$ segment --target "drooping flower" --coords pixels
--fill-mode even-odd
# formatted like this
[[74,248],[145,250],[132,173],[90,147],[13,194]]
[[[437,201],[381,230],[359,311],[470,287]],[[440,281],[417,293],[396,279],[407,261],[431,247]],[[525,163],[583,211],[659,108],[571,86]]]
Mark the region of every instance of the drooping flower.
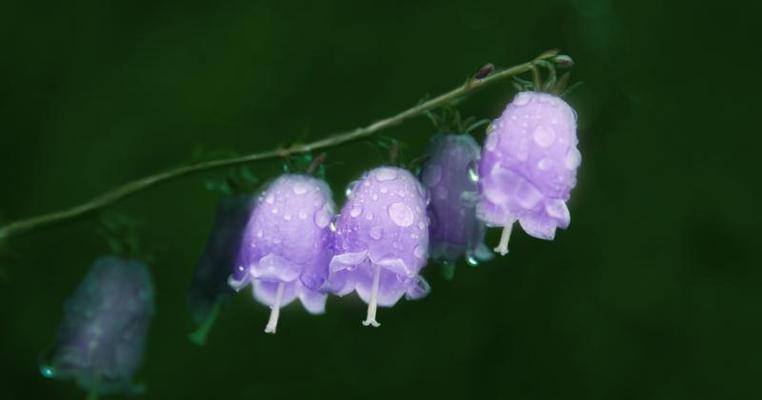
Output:
[[567,228],[570,221],[570,215],[566,203],[576,183],[576,172],[581,160],[576,132],[576,114],[568,104],[558,97],[550,94],[535,92],[520,92],[508,106],[500,117],[491,124],[478,167],[480,196],[476,214],[490,226],[503,226],[503,233],[499,245],[495,250],[504,256],[508,251],[508,243],[513,223],[517,220],[525,232],[534,237],[549,240],[554,239],[556,227]]
[[197,342],[203,343],[206,331],[203,327],[213,318],[220,302],[225,300],[233,291],[228,284],[227,278],[234,272],[245,227],[248,221],[252,205],[252,196],[244,194],[232,196],[224,196],[219,201],[214,224],[203,252],[196,265],[189,293],[189,305],[193,321],[199,326],[199,335],[193,334]]
[[452,263],[461,256],[465,256],[469,264],[475,265],[479,260],[492,258],[492,253],[483,243],[486,230],[483,222],[477,219],[475,210],[478,197],[477,178],[473,169],[480,156],[480,147],[469,134],[440,134],[433,138],[427,152],[427,160],[423,166],[421,173],[422,182],[432,196],[427,210],[430,220],[430,257],[435,260]]
[[74,379],[84,389],[101,393],[129,393],[135,389],[131,382],[134,374],[141,363],[148,326],[154,311],[154,298],[152,282],[148,271],[141,261],[110,256],[98,258],[77,289],[64,305],[64,315],[55,344],[39,368],[45,377],[60,379]]
[[332,255],[332,234],[330,227],[335,208],[330,189],[324,181],[306,175],[286,174],[278,178],[259,196],[246,226],[236,271],[231,277],[230,284],[237,290],[252,282],[254,295],[258,301],[271,307],[271,316],[264,332],[275,333],[280,309],[298,297],[307,311],[316,315],[324,312],[326,295],[320,291],[328,275],[328,265]]
[[405,294],[412,299],[423,297],[430,291],[428,285],[418,273],[427,261],[429,220],[425,212],[427,204],[427,193],[420,183],[406,170],[394,167],[379,167],[364,174],[363,178],[350,186],[348,198],[336,223],[335,254],[330,264],[329,286],[335,294],[344,295],[354,290],[368,305],[367,317],[363,325],[379,326],[376,317],[377,306],[391,307]]

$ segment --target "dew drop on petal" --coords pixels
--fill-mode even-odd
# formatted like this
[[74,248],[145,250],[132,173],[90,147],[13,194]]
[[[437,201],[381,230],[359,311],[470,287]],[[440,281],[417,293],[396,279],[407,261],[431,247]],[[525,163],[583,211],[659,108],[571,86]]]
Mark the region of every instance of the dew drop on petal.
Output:
[[331,217],[329,213],[324,207],[314,213],[314,221],[316,225],[320,228],[324,228],[329,225],[331,221]]
[[[499,139],[498,135],[490,133],[487,137],[486,140],[485,145],[485,149],[488,151],[494,151],[497,147]],[[492,126],[494,125],[489,125]]]
[[468,170],[468,174],[470,181],[475,183],[479,181],[479,177],[476,163],[477,162],[473,161],[469,164]]
[[274,202],[274,196],[272,194],[268,194],[266,197],[265,201],[269,204],[273,204]]
[[530,96],[529,94],[524,92],[525,93],[519,93],[516,97],[511,104],[517,106],[523,106],[529,103],[530,101]]
[[380,168],[376,173],[376,179],[379,181],[387,181],[395,179],[397,176],[397,171],[391,168]]
[[383,230],[380,226],[375,226],[370,229],[369,233],[370,237],[376,240],[380,240],[382,238]]
[[477,266],[479,263],[478,259],[472,254],[467,254],[466,257],[466,261],[468,265],[473,266]]
[[374,217],[373,213],[368,212],[367,214],[366,212],[365,218],[368,220],[372,220]]
[[570,216],[569,211],[564,201],[560,199],[554,199],[546,202],[545,209],[547,215],[553,218],[560,220],[568,220]]
[[421,230],[424,230],[425,228],[425,224],[423,222],[419,222],[418,224],[418,228]]
[[303,220],[307,218],[307,213],[303,211],[299,211],[298,214],[299,219]]
[[414,221],[415,217],[413,211],[405,203],[397,202],[390,205],[388,209],[388,213],[393,222],[397,225],[401,227],[406,227],[412,225]]
[[381,187],[380,190],[381,193],[384,194],[388,193],[388,188],[386,187]]
[[284,217],[283,215],[284,220],[289,221],[292,219],[292,214],[287,212],[288,213],[284,214]]
[[294,185],[292,189],[295,194],[300,195],[305,194],[307,191],[307,186],[303,183],[299,182]]
[[422,178],[424,183],[429,187],[432,187],[439,183],[442,177],[442,168],[437,164],[430,164],[424,171]]
[[258,238],[262,238],[263,236],[263,232],[262,230],[258,230],[256,234],[256,235]]
[[565,157],[564,163],[565,167],[569,170],[573,170],[577,168],[581,163],[581,155],[579,151],[576,147],[572,147],[567,153]]
[[548,158],[544,158],[537,162],[537,168],[543,171],[549,170],[551,166],[553,161]]
[[372,196],[372,200],[376,201],[379,198],[377,194],[373,194]]
[[414,256],[421,259],[425,257],[426,251],[425,247],[419,245],[414,248]]
[[536,144],[541,147],[546,148],[551,146],[555,143],[556,139],[556,134],[554,130],[548,127],[540,126],[534,130],[533,135],[533,139]]
[[362,208],[358,206],[353,208],[352,209],[350,212],[350,216],[354,218],[358,217],[362,212]]

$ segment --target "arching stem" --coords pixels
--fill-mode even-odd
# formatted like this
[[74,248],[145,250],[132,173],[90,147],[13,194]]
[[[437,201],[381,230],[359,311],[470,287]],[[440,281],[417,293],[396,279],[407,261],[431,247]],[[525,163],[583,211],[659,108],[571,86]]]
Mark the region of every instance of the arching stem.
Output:
[[371,297],[368,306],[366,320],[361,323],[365,326],[379,327],[380,323],[376,321],[376,317],[378,294],[379,287],[380,281],[380,277],[381,267],[377,265],[373,265],[373,280],[371,292]]
[[265,329],[265,333],[270,333],[275,334],[279,317],[279,312],[281,307],[281,303],[285,286],[285,282],[279,282],[276,293],[276,297],[274,303],[271,307],[271,311],[268,323]]
[[496,252],[503,256],[509,252],[508,247],[514,221],[509,221],[503,228],[503,229],[499,244],[494,250]]
[[566,60],[555,51],[545,52],[531,60],[506,69],[498,70],[484,77],[481,75],[469,78],[464,84],[428,100],[415,105],[396,114],[376,121],[366,126],[333,134],[309,143],[299,143],[271,150],[239,156],[206,161],[165,170],[127,183],[104,193],[90,200],[69,208],[10,222],[0,227],[0,241],[34,231],[82,218],[131,196],[157,186],[192,174],[268,160],[334,147],[369,137],[379,132],[398,125],[414,117],[456,101],[483,88],[505,79],[529,72],[539,79],[537,66],[544,61]]

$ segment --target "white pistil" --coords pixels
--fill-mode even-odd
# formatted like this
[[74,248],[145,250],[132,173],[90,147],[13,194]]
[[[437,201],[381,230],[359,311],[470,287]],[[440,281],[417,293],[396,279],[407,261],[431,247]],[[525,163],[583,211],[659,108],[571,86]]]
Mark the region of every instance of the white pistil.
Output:
[[276,293],[275,303],[271,307],[271,311],[270,315],[269,320],[265,329],[265,333],[271,333],[275,335],[279,316],[280,307],[284,290],[285,284],[284,282],[279,282]]
[[379,265],[374,265],[373,281],[370,301],[368,305],[367,314],[366,320],[361,323],[365,326],[379,327],[380,323],[376,321],[377,301],[380,279],[380,273],[381,269]]
[[499,244],[494,250],[496,252],[503,256],[509,252],[508,248],[509,240],[511,235],[512,229],[514,222],[510,220],[503,228],[503,229]]

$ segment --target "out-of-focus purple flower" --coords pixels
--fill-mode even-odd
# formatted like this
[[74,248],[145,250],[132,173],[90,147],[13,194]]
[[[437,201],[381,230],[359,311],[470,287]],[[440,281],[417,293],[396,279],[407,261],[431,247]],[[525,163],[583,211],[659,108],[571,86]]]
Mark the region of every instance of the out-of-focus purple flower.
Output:
[[429,222],[425,211],[427,204],[427,193],[420,183],[406,170],[393,167],[380,167],[367,172],[360,181],[353,183],[348,191],[348,198],[336,223],[335,254],[330,264],[329,286],[335,294],[344,295],[354,290],[368,305],[367,319],[362,324],[376,327],[380,325],[376,320],[376,306],[392,307],[404,293],[411,299],[423,297],[430,291],[428,285],[418,273],[426,263],[428,250],[428,232]]
[[207,321],[217,303],[230,295],[233,291],[228,284],[227,279],[234,272],[245,227],[248,221],[252,205],[252,196],[248,195],[222,196],[218,204],[215,221],[204,250],[196,265],[189,294],[189,304],[193,320],[196,324],[200,325]]
[[570,106],[557,96],[536,92],[522,92],[511,102],[503,113],[490,127],[478,169],[480,196],[476,214],[490,226],[500,226],[504,228],[500,243],[495,250],[504,256],[508,251],[508,243],[513,223],[518,220],[525,232],[537,238],[552,240],[557,227],[566,228],[571,220],[566,203],[576,183],[576,172],[581,160],[576,132],[576,114]]
[[50,378],[75,379],[82,388],[100,393],[128,392],[132,390],[131,380],[141,361],[149,323],[154,311],[154,293],[149,272],[141,261],[109,257],[98,258],[73,295],[65,302],[63,318],[55,345],[40,367],[43,375]]
[[245,230],[237,265],[238,271],[230,278],[230,285],[239,290],[252,280],[254,296],[260,302],[271,307],[271,314],[265,332],[275,334],[280,309],[298,297],[307,311],[316,315],[324,312],[326,295],[320,291],[328,275],[328,265],[332,255],[332,234],[330,227],[335,210],[330,189],[324,181],[306,175],[286,174],[276,179],[258,198]]
[[473,169],[480,156],[480,147],[469,134],[441,134],[434,137],[427,152],[427,160],[421,171],[422,182],[432,196],[427,210],[430,220],[430,257],[435,260],[452,263],[458,258],[465,255],[469,264],[475,265],[480,260],[492,258],[492,253],[483,243],[486,230],[483,222],[477,219],[475,210],[478,197],[478,179]]

